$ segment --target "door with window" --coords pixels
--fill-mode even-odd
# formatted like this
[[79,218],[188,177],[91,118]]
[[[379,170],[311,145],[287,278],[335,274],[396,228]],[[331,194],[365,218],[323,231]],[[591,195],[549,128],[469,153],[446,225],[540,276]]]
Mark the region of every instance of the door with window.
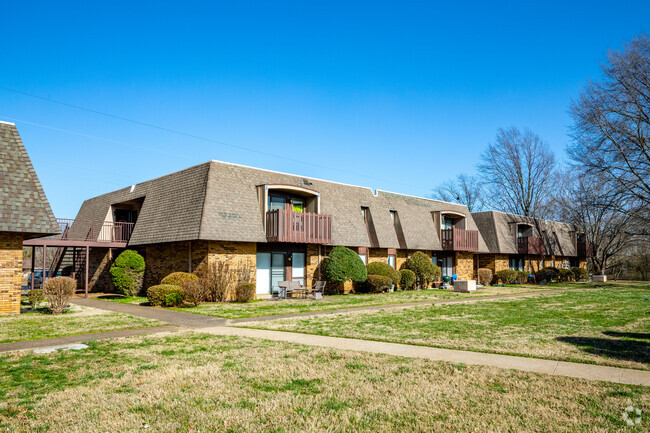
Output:
[[441,274],[442,276],[446,276],[451,278],[453,274],[454,258],[453,256],[444,256],[439,259],[440,266],[441,270]]
[[285,253],[266,252],[257,253],[256,286],[256,294],[269,294],[278,292],[278,282],[284,281],[286,280],[285,265]]

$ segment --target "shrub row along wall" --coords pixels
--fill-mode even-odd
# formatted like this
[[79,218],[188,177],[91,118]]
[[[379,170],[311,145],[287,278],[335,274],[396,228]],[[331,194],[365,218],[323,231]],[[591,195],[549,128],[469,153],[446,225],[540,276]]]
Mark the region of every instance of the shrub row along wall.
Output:
[[22,278],[23,254],[22,244],[23,240],[22,235],[18,234],[4,232],[0,232],[0,315],[9,314],[18,314],[20,311],[20,302]]

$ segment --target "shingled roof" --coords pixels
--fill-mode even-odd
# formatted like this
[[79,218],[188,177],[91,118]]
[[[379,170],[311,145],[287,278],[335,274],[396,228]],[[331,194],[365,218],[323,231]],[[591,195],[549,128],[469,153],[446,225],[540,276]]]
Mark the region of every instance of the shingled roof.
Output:
[[572,225],[560,222],[543,220],[495,211],[485,211],[472,213],[473,218],[479,229],[491,253],[500,254],[518,254],[516,241],[517,231],[516,224],[523,223],[532,226],[534,236],[544,239],[546,254],[566,257],[577,256],[577,250],[575,234],[575,229]]
[[[407,249],[441,250],[441,244],[433,220],[432,211],[451,211],[466,215],[466,229],[478,230],[466,206],[382,191],[374,193],[370,188],[355,186],[216,161],[212,161],[136,185],[133,189],[125,188],[85,201],[78,214],[77,219],[104,220],[112,204],[135,199],[144,199],[129,245],[133,246],[175,241],[208,240],[266,242],[257,189],[259,185],[288,185],[302,187],[308,182],[310,188],[320,194],[320,213],[333,215],[333,244],[364,247],[401,248],[390,214],[390,209],[398,212]],[[362,206],[369,208],[377,236],[377,243],[372,244],[360,211]],[[488,253],[488,248],[479,233],[479,251]]]
[[38,237],[60,233],[60,230],[26,150],[14,124],[0,121],[0,232],[12,232],[23,233],[26,238]]

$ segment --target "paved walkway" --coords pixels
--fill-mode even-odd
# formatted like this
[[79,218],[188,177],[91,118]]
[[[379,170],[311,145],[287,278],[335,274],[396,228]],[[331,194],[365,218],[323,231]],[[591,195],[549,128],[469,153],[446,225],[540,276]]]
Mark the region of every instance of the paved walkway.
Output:
[[506,299],[511,299],[533,297],[543,295],[554,294],[582,290],[588,290],[592,288],[576,288],[574,289],[561,289],[509,294],[504,294],[463,298],[447,299],[432,301],[424,301],[408,303],[379,305],[359,307],[354,307],[331,310],[296,313],[236,319],[229,320],[228,323],[234,325],[241,323],[256,322],[289,318],[315,316],[348,313],[364,311],[372,311],[397,308],[404,308],[418,306],[437,305],[463,303],[470,303]]
[[163,322],[182,327],[195,328],[220,326],[224,326],[228,323],[226,319],[192,313],[188,313],[152,307],[148,307],[136,305],[79,297],[71,299],[71,303],[87,307],[133,315],[133,316],[157,320]]
[[142,335],[156,334],[175,331],[180,328],[176,326],[171,325],[165,326],[143,328],[96,333],[75,335],[62,337],[48,338],[44,339],[23,341],[0,344],[0,352],[4,352],[25,350],[29,350],[39,348],[57,346],[68,344],[78,343],[95,340],[101,340]]
[[219,335],[259,338],[329,348],[434,360],[511,369],[522,371],[592,380],[597,380],[634,385],[650,386],[650,371],[646,371],[614,367],[504,355],[445,349],[345,338],[321,336],[286,332],[229,327],[200,328],[195,331]]

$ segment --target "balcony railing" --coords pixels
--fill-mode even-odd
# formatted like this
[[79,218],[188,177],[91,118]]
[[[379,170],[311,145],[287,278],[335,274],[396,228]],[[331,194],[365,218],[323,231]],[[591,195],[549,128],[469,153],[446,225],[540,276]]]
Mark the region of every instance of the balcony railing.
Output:
[[266,213],[266,234],[268,242],[286,242],[299,243],[322,244],[331,244],[332,240],[332,215],[303,212],[297,212],[289,210],[271,210]]
[[81,220],[75,219],[57,219],[62,234],[48,237],[48,239],[67,241],[94,242],[127,243],[133,231],[134,223]]
[[544,255],[545,251],[543,239],[538,237],[519,237],[517,240],[518,254],[537,255]]
[[577,242],[577,249],[578,257],[580,258],[584,258],[593,257],[595,254],[595,249],[593,244],[589,242],[585,241],[581,241]]
[[478,251],[478,230],[469,230],[453,228],[451,229],[445,229],[441,230],[441,235],[442,249],[452,251]]

